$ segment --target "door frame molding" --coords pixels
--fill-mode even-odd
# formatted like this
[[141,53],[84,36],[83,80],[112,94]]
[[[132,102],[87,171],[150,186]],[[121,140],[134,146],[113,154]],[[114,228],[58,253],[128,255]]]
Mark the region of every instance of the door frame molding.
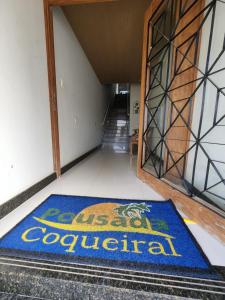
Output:
[[60,148],[59,131],[58,116],[57,95],[56,72],[55,59],[54,36],[53,20],[52,7],[57,6],[63,6],[81,4],[89,4],[119,1],[117,0],[43,0],[44,13],[46,45],[47,57],[48,78],[49,94],[50,113],[51,121],[52,144],[53,162],[54,166],[54,170],[58,178],[61,174]]

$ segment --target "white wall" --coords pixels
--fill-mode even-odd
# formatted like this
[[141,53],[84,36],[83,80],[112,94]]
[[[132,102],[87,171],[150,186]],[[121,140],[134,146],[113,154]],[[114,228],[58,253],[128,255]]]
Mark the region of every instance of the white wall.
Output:
[[5,1],[1,0],[0,5],[0,111],[0,183],[0,205],[53,172],[49,106],[45,40],[43,12],[43,0],[9,0]]
[[58,107],[59,115],[60,146],[61,154],[61,162],[62,166],[72,161],[78,157],[101,143],[103,130],[102,123],[107,106],[107,89],[99,81],[76,37],[62,11],[60,8],[54,8],[54,26],[55,44],[56,60],[57,82]]
[[139,128],[139,114],[135,113],[134,106],[136,103],[140,103],[140,84],[138,83],[134,84],[131,84],[130,87],[130,133],[128,134],[132,135],[134,130]]

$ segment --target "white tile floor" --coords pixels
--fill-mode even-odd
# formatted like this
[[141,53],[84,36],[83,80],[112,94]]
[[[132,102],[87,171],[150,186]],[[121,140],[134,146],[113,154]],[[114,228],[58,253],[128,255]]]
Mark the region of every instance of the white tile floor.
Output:
[[[103,197],[114,198],[149,200],[161,200],[164,198],[147,185],[140,181],[136,176],[135,166],[130,167],[129,154],[118,154],[107,151],[101,150],[96,152],[67,172],[60,178],[53,182],[44,189],[31,198],[0,221],[0,237],[5,234],[41,203],[51,194],[59,194]],[[225,245],[209,234],[197,224],[187,224],[213,265],[225,266]]]

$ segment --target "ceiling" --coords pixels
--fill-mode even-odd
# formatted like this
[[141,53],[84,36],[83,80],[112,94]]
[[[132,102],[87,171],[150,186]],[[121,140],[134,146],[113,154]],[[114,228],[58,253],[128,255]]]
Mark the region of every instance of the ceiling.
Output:
[[132,83],[140,81],[143,32],[144,12],[152,0],[120,0],[112,2],[103,3],[76,5],[63,7],[64,13],[75,33],[88,58],[94,69],[100,81],[105,84],[112,83]]

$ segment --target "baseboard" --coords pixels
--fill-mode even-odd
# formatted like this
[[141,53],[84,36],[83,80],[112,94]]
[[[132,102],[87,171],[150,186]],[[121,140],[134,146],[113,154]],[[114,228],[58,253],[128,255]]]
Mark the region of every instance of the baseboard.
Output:
[[[57,178],[56,173],[54,173],[40,181],[35,184],[21,193],[9,200],[5,203],[0,206],[0,219],[1,219],[13,210],[22,204],[30,198],[48,185]],[[63,174],[90,155],[91,154],[101,147],[101,144],[79,157],[74,160],[68,164],[61,168],[61,174]]]
[[83,160],[91,154],[97,150],[101,147],[101,144],[87,152],[81,156],[77,158],[63,167],[61,169],[61,174],[63,174],[73,167],[77,164]]
[[44,188],[53,181],[57,178],[56,173],[53,173],[35,184],[21,193],[9,200],[5,203],[0,206],[0,219],[7,215],[9,213],[13,210],[19,206],[34,195]]

